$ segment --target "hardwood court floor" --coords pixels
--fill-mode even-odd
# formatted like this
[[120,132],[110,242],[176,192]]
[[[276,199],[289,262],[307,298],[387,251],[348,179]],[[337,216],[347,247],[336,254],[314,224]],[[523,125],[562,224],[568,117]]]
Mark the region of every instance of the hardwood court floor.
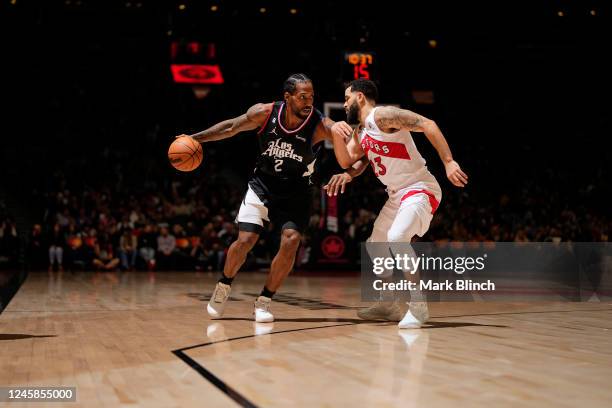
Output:
[[[159,407],[292,406],[506,407],[525,406],[543,407],[610,406],[612,399],[612,303],[552,303],[542,304],[455,303],[431,304],[432,324],[420,330],[399,331],[394,323],[363,322],[355,317],[355,307],[361,305],[357,277],[296,276],[288,278],[272,307],[277,319],[273,324],[256,324],[250,320],[253,301],[265,278],[262,274],[241,273],[235,281],[225,320],[210,320],[203,309],[216,277],[211,274],[181,273],[78,273],[32,273],[0,317],[0,386],[77,386],[78,403],[65,404],[70,407],[125,406]],[[59,407],[58,403],[12,404],[3,406]]]

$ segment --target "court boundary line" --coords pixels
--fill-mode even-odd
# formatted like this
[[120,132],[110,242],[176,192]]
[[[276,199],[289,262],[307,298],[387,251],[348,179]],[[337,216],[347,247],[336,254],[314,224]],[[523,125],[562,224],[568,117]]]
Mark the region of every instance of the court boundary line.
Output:
[[[261,335],[253,334],[232,338],[199,344],[178,349],[172,351],[172,353],[201,375],[213,385],[236,403],[243,407],[254,408],[258,408],[258,406],[249,400],[222,380],[186,354],[185,351],[208,346],[220,343],[239,340],[261,336]],[[310,330],[327,328],[345,326],[351,326],[364,323],[343,323],[339,324],[293,329],[271,332],[263,335],[268,335]],[[371,324],[374,322],[364,321],[366,323]]]
[[[258,406],[249,400],[214,374],[185,353],[185,351],[208,346],[220,343],[233,341],[257,337],[262,335],[251,334],[217,341],[208,342],[173,350],[172,353],[193,369],[228,397],[241,406],[251,408],[258,408]],[[588,312],[607,311],[612,311],[609,307],[608,309],[563,310],[547,311],[506,312],[482,314],[443,316],[432,316],[431,319],[463,317],[506,315],[548,313],[558,313],[579,312],[584,311]],[[371,324],[374,322],[364,321],[364,323],[348,323],[292,329],[272,332],[263,335],[268,335],[310,330],[329,328],[333,327],[350,326],[361,324]]]

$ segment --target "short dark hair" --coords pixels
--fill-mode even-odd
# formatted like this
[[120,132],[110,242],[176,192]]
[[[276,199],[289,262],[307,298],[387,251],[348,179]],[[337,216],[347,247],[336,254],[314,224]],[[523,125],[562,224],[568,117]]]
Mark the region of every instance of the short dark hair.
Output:
[[286,79],[283,86],[283,92],[287,92],[294,95],[298,83],[302,83],[311,82],[312,84],[312,80],[309,77],[302,73],[293,74]]
[[351,88],[351,92],[362,92],[365,96],[368,99],[375,102],[378,100],[378,90],[376,85],[373,81],[366,79],[360,78],[362,79],[357,79],[350,82],[349,87]]

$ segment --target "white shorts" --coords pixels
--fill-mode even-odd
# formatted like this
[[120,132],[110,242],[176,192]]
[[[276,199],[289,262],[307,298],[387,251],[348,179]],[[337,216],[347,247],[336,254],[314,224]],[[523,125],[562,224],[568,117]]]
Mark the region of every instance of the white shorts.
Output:
[[285,195],[273,194],[267,186],[263,185],[261,180],[252,179],[249,183],[248,188],[240,207],[236,220],[238,224],[239,230],[251,232],[261,233],[266,223],[270,222],[281,231],[285,229],[292,229],[303,232],[308,223],[310,211],[310,193],[307,186],[295,192],[283,193]]
[[264,221],[269,222],[268,209],[262,201],[252,189],[249,185],[248,189],[242,202],[237,216],[235,221],[240,224],[243,223],[257,225],[262,228],[251,232],[260,232],[264,225]]
[[432,176],[431,180],[419,182],[396,191],[388,190],[389,197],[375,221],[372,233],[368,241],[373,242],[410,242],[415,235],[422,236],[427,232],[434,214],[438,207],[442,197],[441,188]]

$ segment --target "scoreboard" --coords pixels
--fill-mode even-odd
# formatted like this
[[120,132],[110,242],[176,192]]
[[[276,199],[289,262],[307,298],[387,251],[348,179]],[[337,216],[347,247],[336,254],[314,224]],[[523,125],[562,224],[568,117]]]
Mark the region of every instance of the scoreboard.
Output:
[[354,52],[344,52],[343,79],[348,82],[353,80],[362,78],[366,79],[375,80],[377,79],[377,59],[375,53],[369,52],[356,51]]

